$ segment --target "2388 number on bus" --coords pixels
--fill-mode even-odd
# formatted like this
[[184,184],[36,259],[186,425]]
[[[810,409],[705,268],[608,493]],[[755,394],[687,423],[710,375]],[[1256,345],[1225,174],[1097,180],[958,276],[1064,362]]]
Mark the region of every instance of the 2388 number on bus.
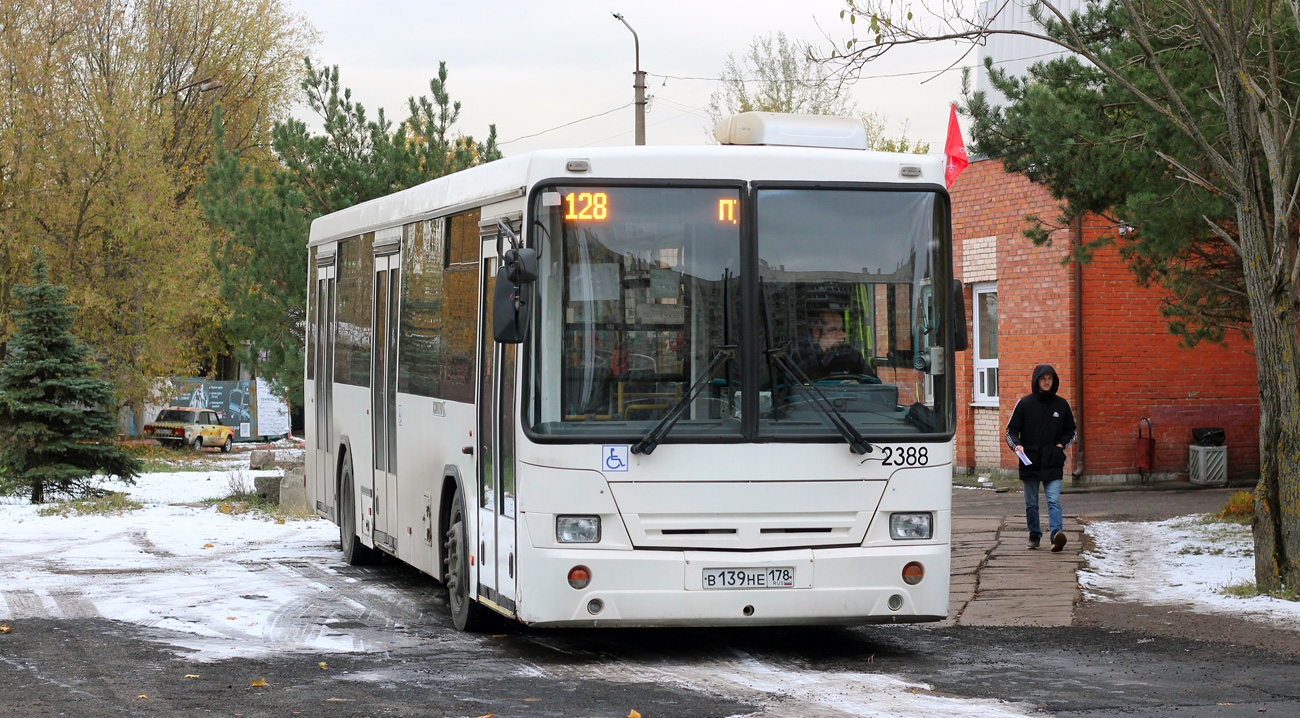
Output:
[[889,446],[875,445],[876,450],[883,452],[882,466],[926,466],[929,462],[928,447],[911,445],[907,446]]

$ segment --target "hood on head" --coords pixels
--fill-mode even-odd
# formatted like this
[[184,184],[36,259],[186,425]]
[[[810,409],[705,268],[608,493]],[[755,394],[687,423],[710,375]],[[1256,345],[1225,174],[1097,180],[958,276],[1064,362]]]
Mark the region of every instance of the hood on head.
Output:
[[[1052,365],[1042,364],[1034,368],[1031,383],[1033,394],[1041,399],[1046,399],[1056,396],[1059,385],[1059,378]],[[1041,391],[1038,385],[1039,377],[1044,374],[1050,374],[1052,378],[1051,388],[1045,392]]]

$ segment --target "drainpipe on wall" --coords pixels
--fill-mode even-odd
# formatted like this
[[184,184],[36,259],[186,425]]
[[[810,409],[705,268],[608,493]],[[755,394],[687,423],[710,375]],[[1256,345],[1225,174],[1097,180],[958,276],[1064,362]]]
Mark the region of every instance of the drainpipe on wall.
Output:
[[[1085,434],[1084,375],[1083,314],[1082,284],[1083,278],[1082,263],[1076,259],[1074,263],[1073,302],[1074,316],[1075,374],[1075,386],[1077,387],[1075,417],[1079,428],[1077,432],[1074,468],[1072,472],[1072,478],[1075,483],[1084,475],[1085,461]],[[1083,243],[1082,216],[1074,219],[1074,247],[1081,247]]]

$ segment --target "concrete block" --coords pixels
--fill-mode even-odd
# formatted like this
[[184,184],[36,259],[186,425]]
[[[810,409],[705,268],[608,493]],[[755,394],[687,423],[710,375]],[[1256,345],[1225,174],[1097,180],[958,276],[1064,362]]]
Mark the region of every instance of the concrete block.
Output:
[[265,501],[276,503],[280,502],[280,491],[281,477],[255,477],[254,480],[256,494]]
[[267,469],[275,467],[275,452],[268,450],[255,450],[250,453],[250,463],[249,468],[255,470]]
[[304,513],[311,513],[311,508],[308,503],[306,491],[305,469],[301,466],[297,466],[286,471],[284,475],[279,481],[279,501],[282,508],[287,512],[300,511]]

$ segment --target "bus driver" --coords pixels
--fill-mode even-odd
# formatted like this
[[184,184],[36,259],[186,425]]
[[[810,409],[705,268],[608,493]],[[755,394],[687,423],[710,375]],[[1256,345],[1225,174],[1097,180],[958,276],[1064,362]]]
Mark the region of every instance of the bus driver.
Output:
[[809,333],[801,343],[794,357],[796,366],[813,382],[837,375],[849,375],[855,377],[876,377],[875,373],[859,350],[847,343],[843,313],[827,309],[816,313],[813,317]]

